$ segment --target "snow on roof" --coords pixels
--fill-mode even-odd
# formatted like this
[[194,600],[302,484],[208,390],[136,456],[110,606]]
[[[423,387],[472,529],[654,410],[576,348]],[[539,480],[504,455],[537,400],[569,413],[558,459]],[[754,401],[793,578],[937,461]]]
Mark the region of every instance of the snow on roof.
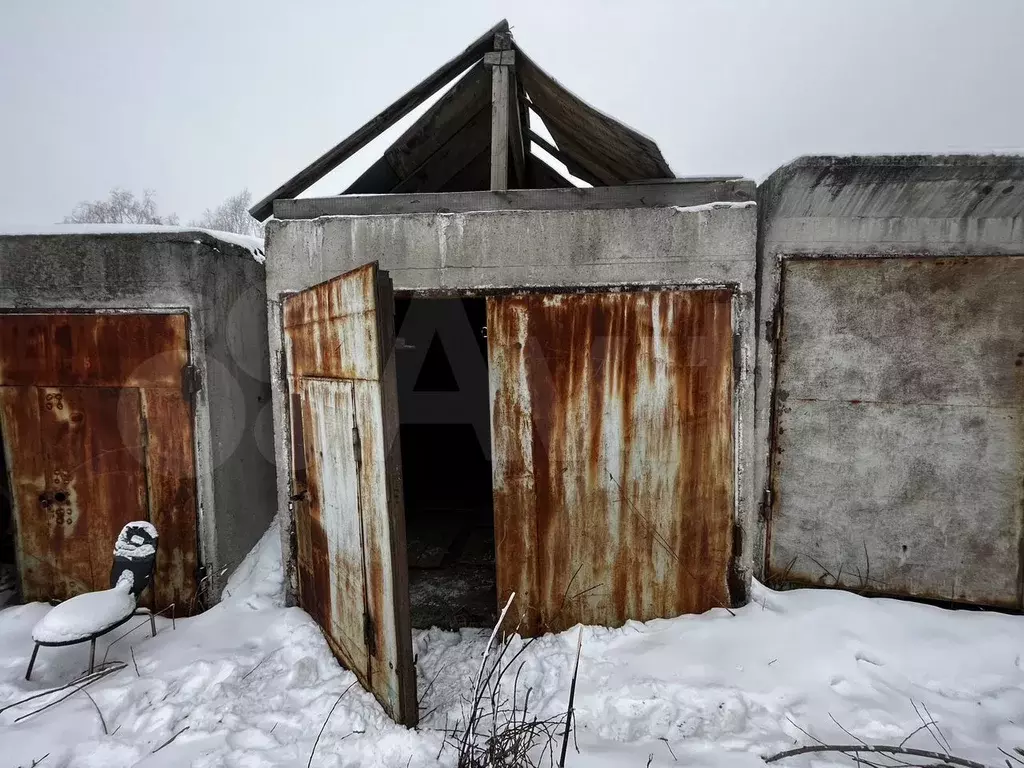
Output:
[[[264,241],[254,237],[194,227],[138,224],[108,224],[59,224],[37,227],[5,229],[0,229],[0,236],[50,236],[73,235],[144,234],[191,235],[204,235],[207,244],[215,247],[217,241],[242,248],[249,252],[253,259],[259,263],[265,263]],[[197,243],[201,243],[205,240],[192,238]]]
[[726,208],[737,209],[756,207],[756,201],[717,201],[704,204],[688,206],[672,206],[676,211],[683,212],[692,212],[707,211]]

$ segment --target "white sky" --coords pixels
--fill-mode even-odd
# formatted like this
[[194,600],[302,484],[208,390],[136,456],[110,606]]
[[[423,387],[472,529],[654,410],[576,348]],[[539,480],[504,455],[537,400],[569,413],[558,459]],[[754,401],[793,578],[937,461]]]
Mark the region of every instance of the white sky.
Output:
[[[112,186],[155,189],[161,212],[176,212],[186,221],[246,186],[258,199],[356,128],[505,15],[523,49],[572,91],[655,139],[677,175],[743,174],[757,179],[802,153],[836,153],[1024,151],[1024,3],[1017,0],[809,0],[798,2],[531,0],[503,3],[484,0],[269,2],[196,0],[24,2],[9,1],[0,16],[0,227],[57,223],[81,200],[104,197]],[[386,141],[363,151],[313,190],[321,194],[336,193],[379,155]]]

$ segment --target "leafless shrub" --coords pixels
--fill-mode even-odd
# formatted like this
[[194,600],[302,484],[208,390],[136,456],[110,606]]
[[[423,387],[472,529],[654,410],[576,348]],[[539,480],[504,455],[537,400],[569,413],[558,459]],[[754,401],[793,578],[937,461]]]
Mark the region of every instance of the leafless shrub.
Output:
[[[534,638],[522,642],[518,650],[512,651],[515,633],[498,636],[514,597],[514,592],[504,607],[486,645],[468,707],[462,719],[450,727],[446,724],[443,748],[450,747],[458,753],[458,768],[536,768],[556,765],[556,747],[562,737],[562,753],[557,763],[560,768],[564,766],[566,746],[572,725],[572,692],[566,712],[550,718],[541,718],[530,713],[531,688],[521,689],[520,676],[525,662],[517,663]],[[579,656],[570,688],[575,691]],[[507,683],[510,670],[516,667],[510,687]]]

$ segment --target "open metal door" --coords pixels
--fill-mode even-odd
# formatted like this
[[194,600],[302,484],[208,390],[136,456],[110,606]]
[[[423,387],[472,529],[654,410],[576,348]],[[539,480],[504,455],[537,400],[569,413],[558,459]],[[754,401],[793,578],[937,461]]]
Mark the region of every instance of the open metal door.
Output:
[[296,528],[300,604],[319,623],[334,654],[402,725],[415,725],[418,717],[411,636],[395,368],[392,356],[394,315],[391,280],[374,262],[284,299],[283,316],[292,430],[292,490]]

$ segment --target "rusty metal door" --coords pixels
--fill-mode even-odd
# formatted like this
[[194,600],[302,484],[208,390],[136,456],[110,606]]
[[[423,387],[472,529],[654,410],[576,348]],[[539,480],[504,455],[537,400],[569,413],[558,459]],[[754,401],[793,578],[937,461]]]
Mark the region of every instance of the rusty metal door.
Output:
[[416,725],[418,714],[412,653],[395,368],[392,360],[394,312],[390,278],[375,262],[284,299],[283,312],[292,430],[292,492],[298,551],[299,596],[301,605],[319,623],[333,652],[400,724]]
[[617,626],[630,619],[647,620],[728,605],[734,511],[733,400],[731,294],[724,290],[667,291],[520,295],[488,299],[488,325],[497,570],[500,601],[515,590],[524,633],[558,631],[579,622]]
[[186,610],[195,591],[197,538],[192,413],[189,394],[183,391],[184,372],[188,364],[187,315],[153,315],[25,314],[0,316],[0,422],[8,464],[17,537],[16,547],[22,591],[25,600],[64,599],[86,591],[108,588],[113,542],[124,523],[141,519],[152,521],[161,535],[154,590],[145,597],[161,609],[174,602],[180,612]]
[[773,436],[772,494],[767,573],[779,581],[847,588],[873,593],[1021,608],[1021,542],[1024,537],[1024,257],[993,256],[961,258],[786,259],[783,264]]

